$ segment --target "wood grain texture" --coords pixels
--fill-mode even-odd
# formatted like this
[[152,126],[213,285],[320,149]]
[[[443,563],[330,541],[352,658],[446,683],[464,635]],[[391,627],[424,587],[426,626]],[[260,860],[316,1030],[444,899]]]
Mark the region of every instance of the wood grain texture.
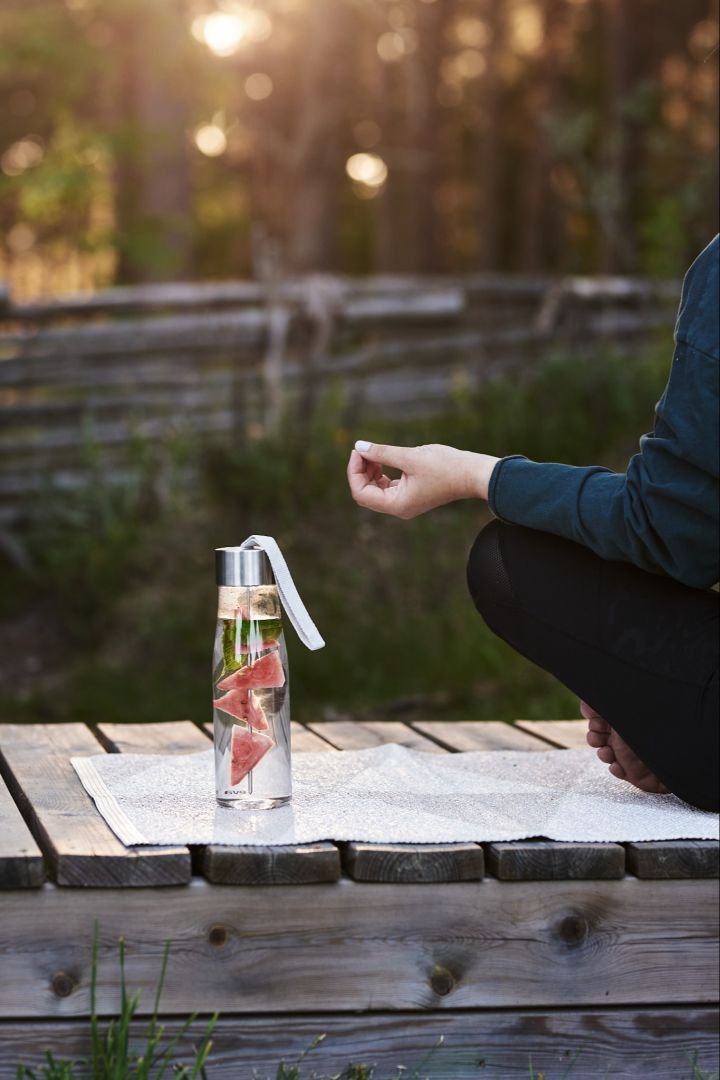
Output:
[[645,881],[627,876],[622,881],[506,883],[488,879],[480,883],[368,885],[344,879],[325,885],[226,888],[195,878],[188,887],[158,890],[67,890],[48,885],[39,890],[10,891],[2,895],[0,1017],[69,1017],[87,1014],[92,921],[99,920],[98,1005],[105,1015],[118,1007],[117,939],[126,939],[128,985],[141,990],[140,1014],[150,1013],[165,939],[173,942],[163,999],[164,1012],[179,1015],[201,1007],[205,1011],[289,1013],[327,1011],[606,1006],[625,1004],[712,1004],[718,1000],[718,883],[713,881]]
[[291,745],[293,751],[308,752],[332,752],[335,748],[318,734],[317,734],[295,721],[291,721]]
[[176,885],[190,882],[191,870],[189,852],[183,848],[125,848],[106,824],[83,788],[70,762],[71,756],[88,756],[102,752],[101,746],[85,726],[72,724],[5,725],[0,728],[0,752],[5,780],[46,857],[58,884],[102,888],[126,886]]
[[[194,852],[193,867],[210,881],[220,884],[245,885],[299,884],[337,881],[341,872],[340,854],[335,844],[321,842],[313,844],[275,847],[209,845]],[[212,744],[205,731],[187,721],[147,724],[100,724],[97,731],[110,749],[136,753],[188,753],[210,749]]]
[[470,843],[422,845],[357,843],[351,842],[343,845],[342,852],[343,867],[354,880],[369,882],[405,882],[424,883],[481,880],[484,874],[484,855],[480,845]]
[[[242,1077],[275,1075],[280,1059],[295,1061],[321,1033],[327,1037],[307,1058],[307,1068],[324,1076],[339,1075],[352,1062],[374,1063],[379,1078],[393,1074],[401,1063],[411,1076],[442,1038],[443,1042],[420,1073],[447,1080],[493,1080],[508,1076],[528,1076],[530,1056],[536,1076],[593,1080],[606,1076],[634,1080],[676,1080],[690,1075],[687,1053],[692,1048],[703,1076],[716,1075],[718,1067],[717,1012],[710,1008],[664,1007],[642,1009],[532,1010],[367,1014],[359,1017],[325,1014],[279,1018],[272,1016],[222,1016],[215,1029],[208,1071],[213,1080],[238,1080]],[[70,1061],[86,1055],[89,1049],[87,1021],[0,1022],[0,1080],[16,1080],[15,1061],[40,1067],[45,1046]],[[168,1038],[178,1034],[181,1021],[162,1017]],[[191,1060],[192,1038],[181,1042],[185,1060]],[[200,1020],[191,1031],[200,1035],[205,1025]]]
[[628,869],[638,877],[648,879],[719,878],[720,847],[716,841],[700,840],[678,840],[670,841],[631,843],[625,844]]
[[195,864],[200,872],[211,882],[230,885],[296,885],[337,881],[341,873],[341,857],[337,846],[329,842],[316,842],[302,845],[270,846],[266,847],[213,845],[205,847]]
[[97,734],[100,741],[110,752],[149,754],[155,753],[186,754],[211,749],[211,743],[209,739],[198,726],[189,721],[170,721],[164,722],[131,724],[127,723],[102,723],[97,725]]
[[43,882],[45,873],[42,855],[30,831],[11,796],[4,782],[0,776],[0,889],[39,887]]
[[509,843],[493,843],[485,845],[488,870],[496,877],[505,881],[525,881],[610,879],[621,879],[625,872],[625,850],[621,844],[603,843],[563,843],[547,841],[525,841]]
[[440,748],[431,740],[409,726],[399,721],[325,721],[309,723],[308,727],[338,749],[345,750],[358,750],[389,743],[396,743],[412,749],[431,752],[440,752]]
[[482,751],[505,750],[540,751],[549,749],[540,740],[510,724],[494,721],[419,721],[412,724],[414,729],[434,740],[441,746],[453,751]]
[[552,721],[530,720],[516,720],[516,727],[545,741],[552,746],[560,748],[581,749],[590,750],[586,741],[587,725],[587,720],[562,720]]

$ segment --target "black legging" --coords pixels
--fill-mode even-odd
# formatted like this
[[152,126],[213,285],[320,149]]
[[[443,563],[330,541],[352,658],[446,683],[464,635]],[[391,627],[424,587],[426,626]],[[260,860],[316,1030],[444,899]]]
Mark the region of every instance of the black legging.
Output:
[[715,811],[719,808],[718,773],[718,595],[711,590],[697,590],[624,563],[604,561],[585,547],[543,532],[494,521],[480,532],[468,558],[468,583],[475,606],[493,631],[526,657],[549,672],[598,712],[672,792],[697,808]]

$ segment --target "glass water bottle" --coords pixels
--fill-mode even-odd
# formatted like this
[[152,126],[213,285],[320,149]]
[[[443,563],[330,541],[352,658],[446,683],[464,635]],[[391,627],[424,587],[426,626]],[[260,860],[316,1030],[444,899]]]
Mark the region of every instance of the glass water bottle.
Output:
[[270,561],[261,547],[228,547],[216,549],[216,566],[218,590],[218,611],[213,660],[213,717],[217,803],[239,809],[269,809],[288,803],[291,797],[291,765],[288,667],[280,601]]

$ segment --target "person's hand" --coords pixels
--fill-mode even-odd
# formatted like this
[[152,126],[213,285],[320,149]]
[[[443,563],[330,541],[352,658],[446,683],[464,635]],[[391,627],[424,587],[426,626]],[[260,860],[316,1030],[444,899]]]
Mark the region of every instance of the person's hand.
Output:
[[[499,459],[438,444],[423,445],[418,447],[398,447],[359,441],[351,454],[347,473],[352,495],[357,505],[405,519],[410,519],[436,507],[461,499],[472,498],[486,499],[492,470]],[[400,471],[400,478],[392,479],[383,473],[383,465]]]

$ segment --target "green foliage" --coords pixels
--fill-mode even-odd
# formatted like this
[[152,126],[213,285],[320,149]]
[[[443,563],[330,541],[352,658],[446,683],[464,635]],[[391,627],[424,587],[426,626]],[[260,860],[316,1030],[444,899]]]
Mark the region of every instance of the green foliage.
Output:
[[92,421],[87,420],[82,460],[89,480],[83,487],[68,491],[56,489],[49,484],[33,499],[28,511],[28,526],[24,538],[26,562],[36,583],[63,613],[63,629],[79,642],[93,640],[106,624],[108,610],[144,570],[141,554],[146,547],[148,523],[177,508],[177,474],[186,453],[186,443],[180,438],[158,453],[137,437],[130,442],[127,476],[120,482],[109,479],[93,439]]
[[184,1021],[176,1035],[167,1040],[164,1027],[159,1020],[159,1006],[169,957],[170,943],[166,942],[152,1015],[144,1028],[141,1043],[135,1041],[135,1029],[139,1022],[136,1016],[141,993],[128,994],[125,973],[125,950],[123,938],[119,943],[119,956],[121,979],[121,1004],[119,1016],[109,1022],[104,1030],[97,1014],[97,929],[96,925],[92,948],[90,1001],[91,1008],[90,1025],[91,1054],[88,1058],[74,1062],[56,1058],[51,1051],[46,1051],[46,1063],[37,1071],[19,1063],[17,1070],[17,1080],[162,1080],[171,1071],[175,1080],[207,1080],[206,1065],[212,1044],[211,1038],[217,1019],[217,1014],[211,1018],[197,1047],[193,1048],[194,1063],[188,1065],[178,1061],[176,1055],[181,1043],[197,1019],[196,1012]]
[[218,443],[203,453],[181,440],[176,451],[165,447],[165,461],[194,464],[194,479],[181,480],[178,468],[163,468],[155,455],[138,447],[134,478],[109,485],[98,468],[89,488],[72,493],[49,492],[33,506],[32,526],[26,540],[36,577],[13,591],[19,609],[41,605],[43,625],[60,627],[64,644],[59,669],[43,671],[2,704],[20,718],[114,721],[188,717],[198,722],[208,719],[210,658],[215,621],[213,551],[255,532],[276,535],[328,647],[320,654],[311,654],[288,635],[293,683],[293,711],[298,718],[316,718],[322,708],[358,712],[412,695],[442,695],[446,718],[506,719],[577,716],[575,697],[492,635],[477,616],[465,590],[465,559],[475,535],[488,519],[485,509],[470,502],[446,507],[408,523],[363,511],[351,503],[344,474],[350,446],[356,437],[403,444],[444,442],[499,454],[522,451],[537,459],[599,463],[621,468],[651,422],[651,407],[662,389],[667,359],[653,347],[630,358],[550,356],[527,377],[490,382],[476,395],[459,395],[445,415],[411,421],[350,420],[343,400],[334,393],[312,416],[287,415],[280,434],[242,443]]

